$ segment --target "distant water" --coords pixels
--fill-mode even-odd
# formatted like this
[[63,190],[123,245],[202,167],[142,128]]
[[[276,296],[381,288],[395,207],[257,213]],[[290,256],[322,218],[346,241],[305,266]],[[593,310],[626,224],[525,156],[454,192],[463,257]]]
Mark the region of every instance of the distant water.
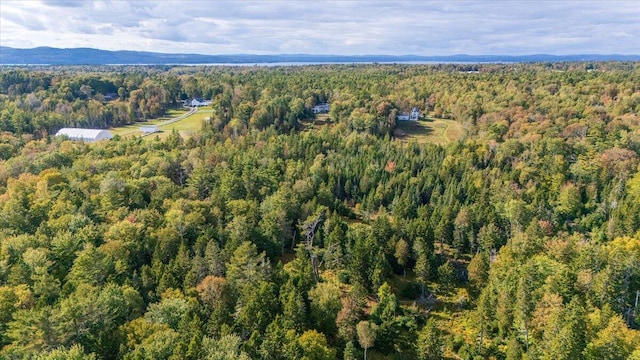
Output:
[[[156,64],[103,64],[107,66],[229,66],[252,67],[269,67],[292,66],[326,65],[348,65],[371,64],[380,64],[391,65],[395,64],[402,65],[422,65],[445,64],[478,64],[478,62],[446,61],[396,61],[386,62],[382,61],[378,62],[366,62],[361,62],[270,62],[236,63],[178,63]],[[502,63],[510,63],[508,62],[499,62]]]
[[37,67],[42,66],[46,67],[51,66],[149,66],[153,67],[160,66],[185,66],[189,67],[204,66],[237,67],[290,67],[301,66],[324,65],[364,65],[368,64],[393,65],[425,65],[448,64],[477,64],[511,64],[516,62],[498,61],[484,62],[462,61],[391,61],[387,62],[383,61],[365,61],[343,62],[335,62],[325,61],[323,62],[265,62],[235,63],[231,62],[227,63],[117,63],[95,64],[48,64],[44,63],[22,64],[0,64],[0,67]]

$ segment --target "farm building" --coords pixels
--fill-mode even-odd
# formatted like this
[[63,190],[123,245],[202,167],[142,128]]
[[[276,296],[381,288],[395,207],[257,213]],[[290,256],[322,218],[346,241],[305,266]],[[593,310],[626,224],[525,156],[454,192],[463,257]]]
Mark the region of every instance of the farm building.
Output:
[[151,134],[159,131],[158,127],[156,126],[144,126],[140,127],[140,132],[144,134]]
[[97,129],[75,128],[61,128],[54,136],[65,136],[72,140],[80,141],[91,142],[113,138],[113,134],[107,130]]

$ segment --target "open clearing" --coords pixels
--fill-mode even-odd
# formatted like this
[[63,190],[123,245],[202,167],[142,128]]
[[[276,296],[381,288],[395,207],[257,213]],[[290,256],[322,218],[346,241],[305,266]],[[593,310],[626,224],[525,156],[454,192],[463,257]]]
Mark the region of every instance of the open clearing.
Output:
[[140,136],[144,135],[140,131],[140,127],[145,126],[158,126],[159,132],[153,134],[149,134],[148,138],[154,138],[157,136],[164,138],[174,130],[178,131],[182,136],[189,136],[195,131],[200,130],[202,123],[206,118],[211,116],[211,109],[203,108],[199,108],[189,115],[182,119],[179,118],[186,115],[191,111],[184,109],[173,109],[168,111],[166,116],[144,122],[139,122],[121,127],[110,129],[113,133],[122,136]]
[[398,121],[396,129],[394,131],[394,136],[398,139],[405,142],[414,141],[418,143],[430,143],[444,145],[461,138],[464,132],[462,125],[454,120],[444,119],[434,119],[430,118],[425,121]]
[[178,131],[181,135],[185,136],[189,136],[202,128],[202,124],[205,119],[212,117],[212,112],[210,108],[203,109],[199,109],[195,112],[187,117],[179,121],[169,124],[159,126],[161,133],[159,134],[161,138],[169,134],[174,130]]

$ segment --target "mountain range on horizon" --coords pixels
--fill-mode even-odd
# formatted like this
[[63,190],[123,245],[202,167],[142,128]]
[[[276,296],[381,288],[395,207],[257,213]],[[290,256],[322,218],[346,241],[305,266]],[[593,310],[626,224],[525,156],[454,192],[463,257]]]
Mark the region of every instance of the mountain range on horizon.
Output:
[[89,48],[64,48],[40,47],[27,49],[15,48],[0,46],[0,65],[158,65],[182,64],[186,65],[205,64],[231,64],[306,63],[366,63],[381,62],[385,63],[420,62],[449,63],[497,63],[532,62],[573,62],[596,61],[640,61],[640,55],[600,54],[552,55],[550,54],[512,55],[472,55],[464,54],[433,56],[409,55],[327,55],[305,54],[281,54],[269,55],[247,54],[214,55],[194,54],[176,54],[126,50],[114,51]]

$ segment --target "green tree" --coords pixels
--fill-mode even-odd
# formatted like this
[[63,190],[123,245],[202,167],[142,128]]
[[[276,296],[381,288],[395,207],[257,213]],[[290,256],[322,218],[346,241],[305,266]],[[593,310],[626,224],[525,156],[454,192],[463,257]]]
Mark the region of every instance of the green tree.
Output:
[[451,291],[457,280],[457,276],[455,268],[450,261],[446,261],[445,263],[439,266],[437,271],[439,283],[444,293]]
[[166,324],[157,323],[148,321],[143,318],[138,318],[120,327],[122,332],[126,335],[126,340],[121,347],[121,352],[123,355],[123,359],[129,360],[140,359],[169,359],[177,345],[179,340],[179,334]]
[[298,341],[297,339],[299,345],[302,350],[303,355],[300,359],[307,360],[332,360],[336,358],[336,351],[327,346],[326,336],[314,330],[307,330],[299,336]]
[[328,282],[319,282],[309,291],[308,296],[311,303],[311,317],[313,321],[313,324],[317,324],[317,329],[326,335],[336,334],[337,330],[336,323],[337,316],[342,307],[341,298],[341,293],[340,288],[336,284]]
[[482,347],[486,337],[489,337],[493,328],[493,324],[496,316],[495,313],[495,295],[492,286],[483,288],[479,296],[476,312],[474,317],[476,318],[479,332],[478,336],[479,344]]
[[53,308],[46,306],[38,309],[30,310],[18,310],[13,316],[13,321],[9,322],[7,327],[6,334],[15,350],[21,353],[21,357],[26,357],[30,355],[42,352],[62,345],[57,338],[55,319],[53,317]]
[[41,303],[51,303],[58,295],[60,291],[60,281],[49,272],[53,264],[51,260],[49,260],[49,251],[44,248],[27,248],[22,254],[22,258],[24,263],[30,271],[30,278],[32,282],[32,287],[34,295],[38,296]]
[[477,253],[472,259],[467,267],[469,282],[477,291],[481,290],[487,283],[489,275],[489,261],[488,257],[486,253]]
[[506,359],[509,360],[520,360],[523,358],[523,354],[522,347],[516,336],[512,336],[509,341],[507,345],[506,354]]
[[543,353],[542,359],[573,359],[580,358],[586,344],[585,343],[586,320],[584,312],[584,304],[579,303],[578,298],[574,298],[566,308],[556,314],[549,325],[549,329],[545,332],[546,344]]
[[68,282],[76,286],[83,284],[87,284],[99,286],[104,284],[108,281],[109,277],[113,275],[115,270],[115,263],[111,257],[107,256],[91,244],[86,244],[84,249],[79,253],[72,266],[68,275]]
[[57,348],[48,352],[40,354],[33,359],[40,360],[98,360],[97,356],[93,353],[86,354],[82,346],[76,344],[67,349],[65,348]]
[[258,254],[256,245],[247,241],[241,244],[234,252],[227,266],[227,280],[233,288],[240,289],[247,286],[255,288],[260,282],[266,280],[270,270],[270,265],[263,252]]
[[300,358],[300,351],[297,340],[298,335],[296,333],[290,321],[279,314],[274,317],[274,319],[267,327],[261,344],[258,350],[259,358],[271,360],[279,359]]
[[181,319],[188,314],[191,309],[191,306],[186,299],[179,297],[170,297],[162,300],[160,302],[151,304],[145,314],[145,319],[151,322],[168,325],[172,329],[177,330]]
[[100,288],[84,284],[80,286],[71,294],[61,302],[54,317],[56,324],[57,338],[64,344],[80,343],[88,351],[108,357],[115,357],[117,352],[110,350],[118,347],[118,339],[117,332],[118,326],[141,315],[143,304],[142,299],[136,290],[128,286],[121,286],[110,283]]
[[214,339],[205,337],[203,343],[203,349],[204,355],[203,359],[212,360],[249,360],[250,358],[245,351],[242,350],[242,341],[240,337],[236,335],[231,334],[229,335],[225,335],[218,339]]
[[263,332],[269,324],[276,313],[278,304],[275,285],[267,281],[262,281],[254,286],[243,287],[236,302],[234,316],[236,325],[241,329],[243,339],[254,331]]
[[416,263],[414,269],[414,271],[421,287],[421,299],[425,299],[425,287],[428,279],[430,275],[430,258],[431,254],[429,253],[425,243],[424,244],[424,239],[418,238],[414,243],[414,251],[416,255]]
[[354,341],[349,341],[345,346],[343,359],[346,360],[356,360],[356,348],[353,342]]
[[403,266],[403,276],[406,276],[406,267],[410,254],[410,247],[404,239],[401,239],[396,243],[394,255],[399,265]]
[[429,319],[418,335],[417,347],[418,353],[418,358],[422,360],[438,360],[444,358],[443,348],[444,344],[440,330],[433,319]]
[[619,316],[613,316],[610,320],[606,327],[597,333],[594,339],[589,342],[583,352],[585,359],[626,359],[640,343],[640,337],[634,331],[627,328],[627,327]]
[[306,323],[306,316],[307,312],[305,300],[297,287],[293,285],[293,283],[290,279],[286,284],[281,287],[279,296],[282,309],[283,316],[292,322],[294,329],[300,332]]

